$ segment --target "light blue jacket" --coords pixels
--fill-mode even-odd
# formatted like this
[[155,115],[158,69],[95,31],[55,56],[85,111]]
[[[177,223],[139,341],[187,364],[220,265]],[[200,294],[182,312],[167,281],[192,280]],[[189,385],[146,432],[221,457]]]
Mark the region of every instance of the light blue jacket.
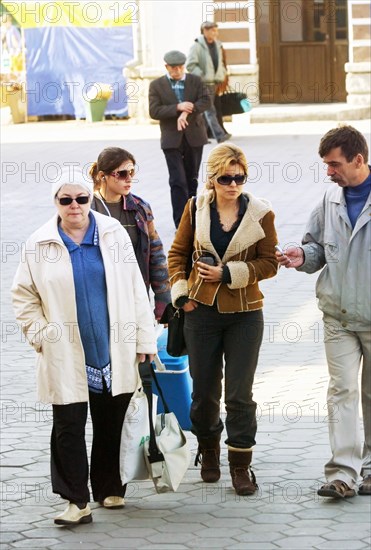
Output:
[[296,270],[313,273],[323,268],[316,285],[316,293],[319,303],[319,308],[326,314],[340,321],[344,328],[357,331],[370,329],[371,317],[371,287],[370,283],[371,263],[371,194],[369,195],[353,230],[349,219],[343,190],[334,184],[325,194],[323,199],[313,211],[309,219],[302,242],[305,255],[305,263]]

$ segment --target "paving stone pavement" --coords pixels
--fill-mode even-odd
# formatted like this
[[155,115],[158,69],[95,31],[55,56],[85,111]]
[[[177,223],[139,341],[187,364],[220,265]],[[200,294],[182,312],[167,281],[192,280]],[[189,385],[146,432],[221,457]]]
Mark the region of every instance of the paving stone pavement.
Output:
[[[151,203],[159,232],[167,250],[174,235],[165,162],[159,146],[159,129],[157,125],[140,126],[127,122],[82,123],[84,122],[35,123],[2,127],[2,245],[1,296],[2,318],[1,397],[2,438],[1,502],[2,514],[0,550],[17,548],[62,550],[127,549],[173,550],[210,548],[235,550],[306,549],[370,549],[371,498],[364,497],[335,501],[318,497],[315,491],[323,481],[323,465],[329,457],[327,421],[336,421],[326,409],[325,398],[328,377],[322,339],[321,315],[316,306],[314,287],[317,276],[281,270],[276,277],[262,284],[265,300],[265,332],[253,394],[258,404],[258,432],[253,464],[260,490],[253,496],[237,497],[231,487],[225,445],[222,451],[222,478],[217,484],[204,484],[192,462],[177,493],[156,494],[150,481],[129,483],[125,510],[106,510],[93,503],[93,523],[72,528],[54,526],[52,518],[66,506],[51,490],[49,472],[49,439],[51,428],[51,408],[36,401],[33,351],[24,341],[14,320],[9,297],[9,288],[20,257],[21,243],[54,212],[48,189],[58,164],[75,162],[85,165],[93,161],[104,146],[124,146],[136,156],[139,167],[138,180],[133,190]],[[337,123],[325,122],[248,125],[246,115],[241,115],[226,126],[234,136],[232,141],[243,148],[250,163],[250,178],[246,187],[256,195],[271,199],[281,244],[299,242],[308,215],[328,185],[317,151],[320,137]],[[196,451],[196,438],[187,431],[193,459]],[[366,133],[369,126],[363,121],[352,121],[353,125]],[[87,429],[88,446],[91,441],[90,422]],[[205,146],[204,159],[214,145]]]

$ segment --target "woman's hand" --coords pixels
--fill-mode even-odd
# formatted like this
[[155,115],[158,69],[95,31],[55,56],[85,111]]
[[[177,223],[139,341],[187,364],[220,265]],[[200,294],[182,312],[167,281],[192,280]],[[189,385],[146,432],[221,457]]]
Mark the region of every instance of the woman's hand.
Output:
[[192,311],[198,307],[198,303],[197,302],[193,300],[188,300],[190,301],[186,302],[182,308],[185,312],[189,312]]
[[220,282],[222,279],[223,268],[223,264],[221,263],[216,266],[212,266],[203,262],[197,261],[197,267],[200,277],[207,282]]

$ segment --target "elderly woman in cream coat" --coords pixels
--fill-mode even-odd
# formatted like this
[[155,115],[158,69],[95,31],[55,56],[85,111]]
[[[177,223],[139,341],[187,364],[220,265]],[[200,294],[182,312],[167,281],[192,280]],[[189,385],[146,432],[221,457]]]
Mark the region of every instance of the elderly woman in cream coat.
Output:
[[145,286],[139,270],[128,234],[116,220],[89,210],[93,195],[92,182],[75,169],[72,174],[66,171],[52,187],[52,196],[58,212],[28,239],[12,287],[13,302],[16,316],[26,337],[37,353],[38,400],[53,404],[53,426],[51,438],[51,474],[53,491],[70,502],[66,510],[55,518],[55,524],[70,525],[92,522],[88,484],[89,469],[85,439],[85,427],[89,402],[93,426],[93,439],[90,470],[93,499],[107,508],[118,508],[124,505],[125,486],[121,483],[119,468],[119,454],[122,426],[127,408],[138,381],[137,363],[156,353],[156,338],[152,316]]

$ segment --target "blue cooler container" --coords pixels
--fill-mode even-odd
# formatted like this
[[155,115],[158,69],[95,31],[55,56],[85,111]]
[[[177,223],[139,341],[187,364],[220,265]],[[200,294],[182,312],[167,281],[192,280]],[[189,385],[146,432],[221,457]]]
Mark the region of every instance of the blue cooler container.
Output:
[[[160,370],[154,365],[157,380],[162,390],[165,399],[169,407],[170,411],[174,412],[181,427],[185,430],[190,430],[191,424],[189,416],[190,412],[192,387],[192,380],[189,371],[188,356],[174,357],[170,356],[166,351],[167,337],[167,327],[162,332],[157,341],[159,359],[167,370]],[[158,401],[158,413],[164,412],[161,398]],[[158,393],[154,383],[153,384],[153,393]]]

